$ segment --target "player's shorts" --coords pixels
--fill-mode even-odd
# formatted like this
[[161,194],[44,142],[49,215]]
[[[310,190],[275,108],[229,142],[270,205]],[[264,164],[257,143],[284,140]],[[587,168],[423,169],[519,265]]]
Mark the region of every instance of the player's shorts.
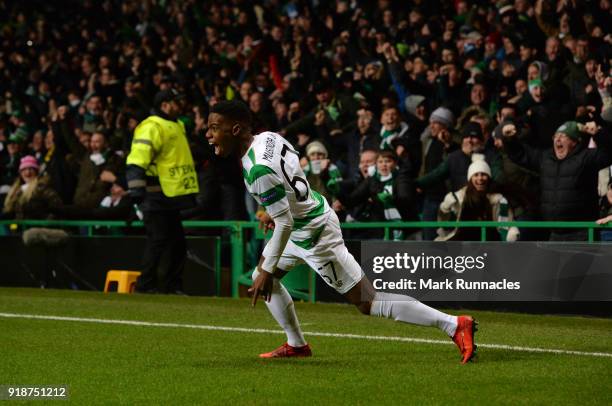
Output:
[[302,248],[289,239],[276,268],[285,271],[289,271],[296,266],[305,263],[318,273],[328,285],[341,294],[345,294],[363,278],[364,274],[359,264],[345,246],[338,218],[334,211],[330,210],[327,218],[323,220],[324,227],[315,245],[309,249]]

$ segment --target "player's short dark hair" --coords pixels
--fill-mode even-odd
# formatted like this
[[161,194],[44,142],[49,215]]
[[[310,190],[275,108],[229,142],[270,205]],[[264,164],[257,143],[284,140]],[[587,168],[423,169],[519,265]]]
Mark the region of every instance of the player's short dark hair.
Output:
[[210,113],[215,113],[227,118],[232,121],[241,123],[251,128],[252,117],[249,109],[245,103],[241,101],[235,100],[230,101],[221,101],[213,105],[210,110]]

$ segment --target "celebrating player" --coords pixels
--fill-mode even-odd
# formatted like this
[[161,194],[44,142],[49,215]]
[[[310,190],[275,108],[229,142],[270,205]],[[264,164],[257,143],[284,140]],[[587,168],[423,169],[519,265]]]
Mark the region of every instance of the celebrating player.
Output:
[[310,188],[299,163],[299,156],[290,143],[277,133],[265,132],[255,135],[251,134],[250,113],[246,105],[237,101],[223,101],[212,106],[208,119],[207,139],[217,155],[225,157],[238,153],[241,157],[244,179],[248,191],[266,211],[263,221],[268,228],[273,228],[273,233],[263,252],[258,265],[252,276],[254,281],[250,291],[253,295],[252,304],[256,304],[259,296],[263,297],[269,310],[287,335],[287,342],[272,352],[260,354],[262,358],[311,356],[311,350],[302,333],[291,296],[280,281],[285,274],[297,265],[305,263],[313,269],[332,287],[358,308],[363,314],[388,318],[403,322],[427,326],[436,326],[450,336],[460,349],[462,363],[470,362],[475,352],[474,335],[476,324],[471,316],[452,316],[431,308],[408,296],[380,292],[376,292],[357,262],[345,246],[337,216],[322,196]]

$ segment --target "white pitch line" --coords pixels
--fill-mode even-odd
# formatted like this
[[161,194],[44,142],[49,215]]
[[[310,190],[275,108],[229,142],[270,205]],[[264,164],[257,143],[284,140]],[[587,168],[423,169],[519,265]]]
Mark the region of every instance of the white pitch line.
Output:
[[[283,330],[261,329],[221,326],[190,324],[150,322],[131,320],[104,319],[40,315],[9,313],[0,313],[0,317],[9,318],[31,319],[80,322],[155,327],[187,328],[214,331],[220,331],[250,333],[279,334],[284,334]],[[305,335],[322,337],[343,338],[382,341],[393,341],[419,343],[434,344],[452,345],[452,341],[444,340],[427,339],[408,337],[363,335],[353,334],[318,332],[304,332]],[[550,353],[564,355],[573,355],[612,358],[612,353],[568,350],[545,348],[515,346],[500,344],[485,344],[478,342],[478,348],[486,348],[538,353]]]

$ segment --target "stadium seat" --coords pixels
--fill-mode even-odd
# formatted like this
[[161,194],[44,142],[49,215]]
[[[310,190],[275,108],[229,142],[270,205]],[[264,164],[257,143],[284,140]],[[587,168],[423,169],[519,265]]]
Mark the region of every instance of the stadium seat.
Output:
[[135,286],[137,278],[141,275],[141,272],[134,271],[118,270],[109,270],[107,274],[104,291],[105,293],[109,293],[109,287],[112,283],[117,285],[117,293],[133,293]]

